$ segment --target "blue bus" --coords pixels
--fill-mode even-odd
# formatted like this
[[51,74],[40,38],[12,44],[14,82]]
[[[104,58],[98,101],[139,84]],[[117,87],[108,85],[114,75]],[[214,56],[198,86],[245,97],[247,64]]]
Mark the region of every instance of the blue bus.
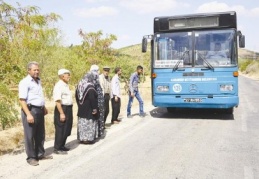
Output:
[[232,114],[233,108],[238,106],[239,102],[238,89],[238,47],[242,48],[245,47],[245,37],[237,28],[236,12],[232,11],[230,12],[210,13],[176,16],[154,17],[154,34],[144,36],[142,40],[142,52],[146,52],[149,39],[151,43],[151,64],[152,102],[155,107],[166,107],[168,112],[172,112],[177,108],[209,108],[222,109],[225,113]]

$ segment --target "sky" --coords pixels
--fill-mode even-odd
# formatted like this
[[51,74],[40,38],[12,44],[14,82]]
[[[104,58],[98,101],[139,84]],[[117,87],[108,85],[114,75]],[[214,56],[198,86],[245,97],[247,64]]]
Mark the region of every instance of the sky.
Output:
[[23,6],[39,6],[41,14],[55,13],[61,16],[62,20],[58,21],[57,25],[61,30],[64,37],[63,44],[68,45],[74,44],[75,45],[81,44],[82,39],[78,34],[79,29],[81,29],[85,32],[95,32],[102,30],[104,37],[108,34],[113,34],[117,36],[117,40],[112,45],[113,48],[120,48],[141,43],[142,37],[145,35],[153,34],[153,17],[181,15],[198,13],[211,12],[236,11],[237,15],[238,28],[246,38],[246,49],[259,52],[259,39],[258,35],[259,23],[259,0],[230,0],[224,1],[194,0],[3,0],[17,8],[16,3],[18,1]]

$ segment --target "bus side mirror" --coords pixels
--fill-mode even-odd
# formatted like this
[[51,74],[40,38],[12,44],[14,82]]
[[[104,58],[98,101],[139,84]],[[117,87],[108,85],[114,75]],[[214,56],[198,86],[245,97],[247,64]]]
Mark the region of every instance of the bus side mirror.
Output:
[[142,42],[142,51],[144,54],[147,50],[147,38],[143,37]]
[[244,35],[240,35],[239,38],[239,46],[240,48],[244,48],[245,46],[245,36]]

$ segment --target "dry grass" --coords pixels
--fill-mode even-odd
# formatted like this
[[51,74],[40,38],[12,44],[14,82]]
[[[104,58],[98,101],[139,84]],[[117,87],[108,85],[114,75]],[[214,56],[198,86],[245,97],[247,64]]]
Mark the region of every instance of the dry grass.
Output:
[[23,128],[21,126],[17,126],[17,127],[3,131],[0,132],[0,155],[7,153],[13,152],[16,148],[18,148],[22,146],[23,136]]

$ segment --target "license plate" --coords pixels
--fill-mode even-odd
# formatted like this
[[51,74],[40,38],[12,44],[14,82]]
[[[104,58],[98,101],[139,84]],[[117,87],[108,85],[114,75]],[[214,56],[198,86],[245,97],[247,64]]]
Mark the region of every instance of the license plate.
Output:
[[186,98],[185,97],[184,102],[188,102],[193,103],[191,102],[198,103],[202,102],[202,99],[200,98]]

